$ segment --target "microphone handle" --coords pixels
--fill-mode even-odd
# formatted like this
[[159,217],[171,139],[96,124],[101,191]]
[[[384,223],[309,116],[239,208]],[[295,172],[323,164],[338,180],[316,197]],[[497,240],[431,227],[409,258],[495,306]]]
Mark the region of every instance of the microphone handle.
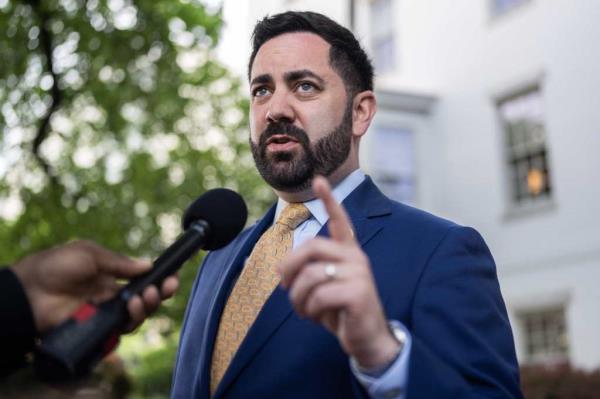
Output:
[[118,343],[121,329],[128,319],[127,304],[117,297],[96,306],[89,303],[83,305],[66,321],[54,329],[42,339],[41,344],[35,349],[34,371],[40,380],[50,382],[65,382],[85,375],[105,356],[112,351]]
[[42,381],[55,382],[67,381],[86,375],[105,356],[112,351],[118,343],[122,329],[130,319],[127,309],[127,302],[134,294],[139,294],[147,287],[152,284],[159,286],[164,279],[178,270],[185,261],[204,244],[209,232],[209,225],[201,220],[195,222],[160,256],[156,259],[151,270],[133,280],[122,289],[114,298],[96,305],[89,303],[82,305],[69,319],[50,331],[36,348],[34,367],[37,375]]
[[118,296],[126,302],[134,295],[141,294],[144,289],[152,284],[159,288],[163,280],[177,271],[187,259],[189,259],[205,242],[210,233],[210,228],[207,222],[203,220],[198,220],[191,224],[187,230],[177,239],[175,243],[168,248],[154,261],[152,269],[146,273],[133,279],[119,292]]

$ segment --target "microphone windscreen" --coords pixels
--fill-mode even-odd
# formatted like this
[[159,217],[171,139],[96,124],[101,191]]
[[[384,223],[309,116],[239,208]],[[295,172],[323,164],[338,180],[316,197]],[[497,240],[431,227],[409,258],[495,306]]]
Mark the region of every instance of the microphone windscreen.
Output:
[[247,217],[247,208],[245,203],[241,196],[234,191],[223,188],[218,188],[207,191],[193,202],[185,212],[182,221],[184,231],[187,230],[192,223],[198,220],[204,220],[209,224],[210,228],[209,236],[203,248],[207,250],[213,250],[218,249],[226,245],[240,233],[246,223]]

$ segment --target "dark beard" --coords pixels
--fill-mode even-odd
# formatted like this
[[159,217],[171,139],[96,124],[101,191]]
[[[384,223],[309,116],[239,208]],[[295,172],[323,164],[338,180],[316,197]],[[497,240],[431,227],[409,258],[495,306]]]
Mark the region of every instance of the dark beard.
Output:
[[[346,107],[341,123],[327,135],[319,140],[311,147],[308,136],[304,130],[285,122],[271,122],[262,133],[256,145],[250,138],[250,145],[257,169],[265,181],[276,190],[288,192],[297,192],[302,191],[310,187],[313,178],[317,175],[329,176],[346,160],[350,152],[352,135],[352,107],[350,102]],[[280,151],[267,154],[266,143],[269,138],[277,134],[291,137],[297,140],[303,149],[297,153],[293,151]]]

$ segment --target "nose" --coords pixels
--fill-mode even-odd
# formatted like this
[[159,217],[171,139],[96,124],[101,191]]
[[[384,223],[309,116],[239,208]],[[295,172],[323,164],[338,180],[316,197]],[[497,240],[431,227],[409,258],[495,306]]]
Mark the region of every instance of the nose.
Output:
[[294,110],[289,101],[288,93],[281,91],[277,92],[272,94],[267,111],[266,115],[266,119],[268,123],[277,122],[285,122],[292,123],[295,118],[295,114]]

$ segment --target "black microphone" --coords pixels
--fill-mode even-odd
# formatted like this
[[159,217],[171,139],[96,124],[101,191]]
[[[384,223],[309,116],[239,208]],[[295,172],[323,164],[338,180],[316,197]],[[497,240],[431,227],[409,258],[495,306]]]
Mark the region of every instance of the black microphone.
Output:
[[193,202],[185,212],[182,222],[184,233],[154,261],[152,270],[132,280],[113,298],[97,305],[86,303],[75,312],[71,317],[44,336],[35,351],[34,369],[39,379],[50,382],[62,382],[75,379],[89,373],[94,366],[117,345],[120,333],[129,320],[127,302],[134,295],[139,294],[150,285],[160,286],[163,280],[174,272],[199,249],[214,250],[223,247],[239,234],[247,220],[247,208],[241,196],[233,191],[221,188],[208,191]]

